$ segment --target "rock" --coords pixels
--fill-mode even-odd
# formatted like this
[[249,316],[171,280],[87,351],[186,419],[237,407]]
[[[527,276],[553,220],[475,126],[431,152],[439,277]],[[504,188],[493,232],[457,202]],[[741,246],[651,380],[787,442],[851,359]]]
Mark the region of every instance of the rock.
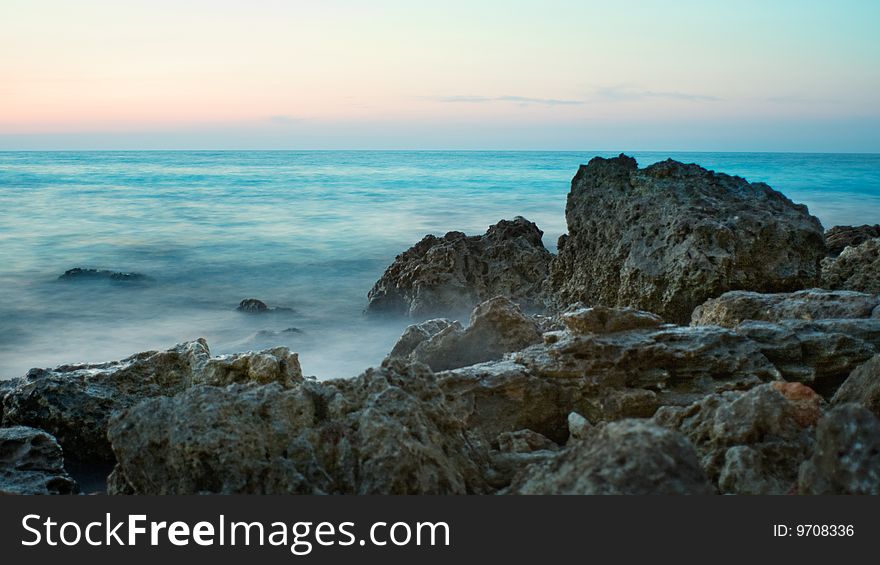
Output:
[[66,271],[58,277],[61,281],[78,281],[99,280],[110,281],[118,283],[141,283],[153,280],[149,277],[140,273],[126,272],[118,272],[109,270],[82,268],[77,267]]
[[263,301],[253,298],[249,298],[241,301],[236,310],[244,312],[255,313],[267,312],[269,309],[267,305]]
[[388,357],[393,357],[404,358],[410,355],[417,346],[444,330],[451,327],[457,330],[461,330],[462,326],[459,322],[443,318],[437,318],[428,320],[408,326],[395,344]]
[[721,493],[748,494],[786,494],[796,486],[799,465],[811,454],[812,443],[808,419],[804,418],[804,397],[815,399],[818,412],[818,396],[798,389],[787,388],[787,383],[773,383],[759,386],[745,392],[731,392],[710,395],[687,407],[662,407],[655,416],[655,421],[686,436],[698,451],[702,468]]
[[214,386],[224,386],[236,383],[252,383],[265,384],[276,382],[287,388],[303,380],[303,376],[297,353],[291,353],[287,347],[277,347],[266,351],[241,353],[220,356],[208,359],[199,371],[194,372],[192,380],[193,384],[204,384]]
[[173,398],[152,398],[112,416],[108,434],[119,464],[114,483],[139,494],[248,493],[422,494],[457,494],[489,492],[484,477],[488,455],[468,439],[465,427],[448,410],[433,375],[423,367],[391,362],[356,378],[319,382],[306,381],[288,389],[274,385],[234,385],[224,388],[197,386]]
[[504,432],[498,436],[497,441],[500,451],[510,453],[530,453],[536,451],[548,450],[553,451],[558,449],[558,445],[553,441],[538,433],[527,429],[510,432]]
[[592,427],[589,421],[581,415],[576,412],[570,412],[567,419],[569,433],[569,437],[575,439],[584,439],[588,434]]
[[594,158],[574,176],[565,211],[569,233],[560,239],[558,255],[551,265],[548,286],[557,305],[564,306],[580,300],[589,305],[628,306],[656,313],[670,322],[688,324],[694,307],[729,290],[748,290],[760,292],[788,292],[816,286],[819,279],[819,263],[826,253],[821,225],[806,209],[762,183],[748,183],[744,179],[669,160],[639,169],[635,160],[623,155],[613,159]]
[[801,466],[799,478],[799,493],[804,494],[880,494],[880,420],[866,408],[855,404],[842,404],[831,411],[819,422],[816,432],[816,446],[812,457]]
[[873,311],[880,303],[880,298],[876,295],[850,291],[830,291],[818,289],[812,289],[791,293],[767,294],[742,291],[732,291],[705,302],[693,311],[691,325],[716,325],[732,328],[747,320],[777,322],[788,319],[810,320],[829,319],[854,319],[871,317]]
[[825,232],[826,247],[830,256],[837,257],[847,246],[856,246],[870,239],[880,238],[880,225],[862,225],[860,226],[835,226]]
[[508,492],[514,494],[708,494],[713,492],[699,465],[694,449],[682,435],[643,420],[624,420],[599,426],[586,440],[574,443],[548,462],[531,466],[512,484]]
[[784,380],[802,382],[829,399],[851,372],[874,355],[880,347],[880,321],[876,318],[864,319],[842,319],[807,321],[795,320],[785,320],[775,323],[747,321],[736,327],[736,333],[752,340],[780,372]]
[[369,303],[367,311],[374,314],[382,313],[404,315],[420,319],[462,314],[469,311],[476,305],[495,296],[504,295],[527,309],[543,309],[542,285],[547,276],[551,255],[542,244],[543,232],[533,223],[520,216],[511,221],[503,220],[489,228],[485,235],[469,237],[460,232],[450,232],[440,238],[430,235],[397,257],[368,293]]
[[504,297],[496,297],[480,304],[473,310],[468,327],[463,329],[456,324],[451,324],[417,345],[409,355],[409,359],[423,363],[437,371],[452,369],[501,358],[506,353],[517,351],[541,341],[541,335],[534,320],[524,315],[516,304]]
[[65,471],[62,450],[54,437],[44,431],[24,426],[0,427],[0,495],[14,494],[27,495],[74,494],[78,492],[77,484]]
[[850,290],[875,294],[880,293],[880,239],[870,239],[856,246],[846,247],[837,258],[827,258],[822,261],[822,286],[826,288]]
[[663,324],[662,318],[651,313],[629,308],[611,308],[603,306],[598,306],[587,308],[580,308],[562,314],[562,320],[566,327],[576,334],[609,333],[638,329],[654,328]]
[[162,395],[175,395],[191,385],[193,372],[199,369],[210,357],[206,341],[201,339],[179,345],[166,351],[151,351],[137,354],[120,361],[97,364],[63,365],[53,369],[32,369],[4,398],[4,425],[26,425],[40,428],[54,435],[70,458],[90,462],[113,462],[113,457],[106,435],[107,420],[113,411],[129,406],[144,398]]
[[880,355],[876,355],[869,360],[855,369],[843,383],[833,396],[831,402],[834,406],[849,403],[858,403],[873,412],[876,416],[880,417]]
[[795,421],[802,427],[808,427],[815,426],[822,414],[822,407],[826,404],[821,396],[812,389],[802,383],[792,382],[777,381],[769,384],[770,386],[780,393],[787,400],[792,411],[792,415]]

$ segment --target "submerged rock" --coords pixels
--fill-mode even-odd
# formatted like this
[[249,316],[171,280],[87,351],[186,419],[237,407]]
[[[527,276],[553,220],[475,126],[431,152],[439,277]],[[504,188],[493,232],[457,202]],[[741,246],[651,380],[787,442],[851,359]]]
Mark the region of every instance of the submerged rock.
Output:
[[880,355],[876,355],[869,360],[855,369],[837,390],[831,401],[834,406],[848,403],[858,403],[871,411],[880,418]]
[[836,289],[842,289],[876,294],[880,292],[880,239],[869,239],[858,245],[845,248],[836,258],[826,258],[822,263],[822,287]]
[[850,291],[832,291],[817,289],[811,289],[790,293],[766,294],[742,291],[732,291],[705,302],[693,311],[691,325],[716,325],[732,328],[747,320],[776,322],[789,319],[805,320],[870,318],[874,309],[880,304],[880,299],[877,295]]
[[293,312],[293,309],[285,307],[277,307],[271,308],[264,302],[255,298],[248,298],[241,301],[236,310],[241,312],[258,314],[267,313],[286,313]]
[[730,392],[710,395],[687,407],[662,407],[655,416],[654,421],[684,434],[696,448],[700,456],[700,463],[706,474],[721,493],[742,494],[786,494],[796,487],[799,466],[812,452],[812,438],[809,428],[814,425],[820,411],[820,397],[803,385],[781,382],[758,386],[746,392]]
[[85,268],[81,268],[77,267],[66,271],[58,277],[59,280],[68,281],[101,280],[123,283],[147,282],[153,280],[149,277],[140,273],[128,272],[118,272],[109,270]]
[[286,390],[276,384],[261,386],[195,387],[175,397],[149,399],[112,417],[108,434],[119,464],[113,482],[114,490],[144,494],[238,493],[441,494],[487,493],[484,477],[487,453],[469,440],[463,424],[450,413],[431,373],[423,368],[390,362],[378,370],[370,370],[355,379],[303,383]]
[[834,226],[825,232],[825,240],[829,255],[833,257],[838,256],[847,246],[856,246],[870,239],[880,238],[880,225],[863,225],[859,226]]
[[676,323],[689,323],[693,309],[707,299],[735,289],[763,292],[787,292],[815,286],[819,279],[819,263],[826,253],[821,225],[806,209],[762,183],[748,183],[743,179],[668,160],[639,170],[635,160],[624,155],[613,159],[594,158],[575,175],[565,210],[569,233],[560,239],[558,257],[553,261],[548,284],[556,303],[563,306],[578,301],[591,305],[628,306],[650,311]]
[[399,314],[417,318],[426,318],[458,314],[470,311],[476,304],[498,295],[506,296],[526,308],[542,309],[544,304],[541,288],[547,276],[551,256],[542,243],[543,232],[533,223],[519,216],[511,221],[503,220],[492,226],[481,236],[467,236],[460,232],[450,232],[440,238],[430,235],[397,257],[368,293],[369,303],[367,312]]
[[524,315],[516,304],[504,297],[496,297],[478,305],[472,312],[469,324],[465,329],[452,323],[417,345],[407,357],[412,360],[424,363],[436,371],[458,368],[500,358],[506,353],[517,351],[541,341],[541,335],[535,322]]
[[78,492],[77,484],[65,471],[62,450],[54,437],[44,431],[24,426],[0,427],[0,495],[12,494],[29,495],[74,494]]
[[701,469],[693,448],[682,435],[643,420],[624,420],[599,426],[584,440],[576,442],[545,463],[533,465],[515,480],[507,492],[513,494],[708,494],[713,492]]
[[812,457],[801,466],[799,478],[799,493],[804,494],[880,494],[880,420],[866,408],[855,404],[844,404],[834,408],[819,422],[816,433],[816,446]]

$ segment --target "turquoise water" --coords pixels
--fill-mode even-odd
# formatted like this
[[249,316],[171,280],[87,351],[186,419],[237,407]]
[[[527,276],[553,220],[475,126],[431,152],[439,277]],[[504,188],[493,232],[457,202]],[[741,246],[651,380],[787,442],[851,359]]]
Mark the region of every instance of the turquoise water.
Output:
[[[597,152],[0,152],[0,288],[0,379],[21,375],[30,367],[81,361],[104,361],[202,336],[207,337],[215,354],[284,344],[301,353],[304,372],[322,377],[353,375],[381,360],[405,325],[405,320],[376,321],[363,319],[367,291],[395,256],[428,233],[442,234],[450,230],[480,233],[497,220],[523,214],[545,230],[545,244],[553,251],[557,237],[565,231],[564,206],[570,180],[578,168]],[[670,157],[770,184],[808,207],[826,225],[880,223],[880,155],[669,153],[631,153],[644,165]],[[57,276],[76,266],[144,273],[154,279],[151,284],[131,286],[101,282],[59,283]],[[294,311],[266,316],[249,316],[233,310],[240,300],[251,296]],[[294,326],[300,333],[280,331]]]

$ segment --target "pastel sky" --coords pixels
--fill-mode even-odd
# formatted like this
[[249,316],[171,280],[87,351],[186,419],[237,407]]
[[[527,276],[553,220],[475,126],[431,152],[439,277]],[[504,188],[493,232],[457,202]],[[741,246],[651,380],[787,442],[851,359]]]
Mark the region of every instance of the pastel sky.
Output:
[[805,151],[880,152],[880,0],[596,1],[201,0],[0,0],[0,149],[509,149]]

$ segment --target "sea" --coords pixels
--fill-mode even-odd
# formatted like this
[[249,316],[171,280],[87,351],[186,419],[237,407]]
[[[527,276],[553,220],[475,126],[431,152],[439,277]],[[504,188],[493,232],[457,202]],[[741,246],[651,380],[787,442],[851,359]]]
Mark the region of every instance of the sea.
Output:
[[[351,376],[380,363],[408,322],[402,319],[365,318],[366,293],[397,255],[429,233],[440,235],[452,229],[478,235],[500,219],[521,215],[537,223],[551,252],[565,228],[565,199],[577,167],[595,156],[613,156],[617,152],[291,151],[136,151],[132,152],[0,152],[0,379],[22,376],[30,368],[119,359],[140,351],[169,348],[176,343],[205,336],[215,355],[284,345],[299,353],[304,373],[321,379]],[[880,223],[880,154],[699,153],[629,152],[641,166],[671,158],[768,184],[809,208],[826,226]],[[105,280],[60,280],[59,275],[75,267],[141,273],[150,279],[140,283]],[[260,315],[241,313],[235,307],[245,298],[257,298],[279,311]]]

